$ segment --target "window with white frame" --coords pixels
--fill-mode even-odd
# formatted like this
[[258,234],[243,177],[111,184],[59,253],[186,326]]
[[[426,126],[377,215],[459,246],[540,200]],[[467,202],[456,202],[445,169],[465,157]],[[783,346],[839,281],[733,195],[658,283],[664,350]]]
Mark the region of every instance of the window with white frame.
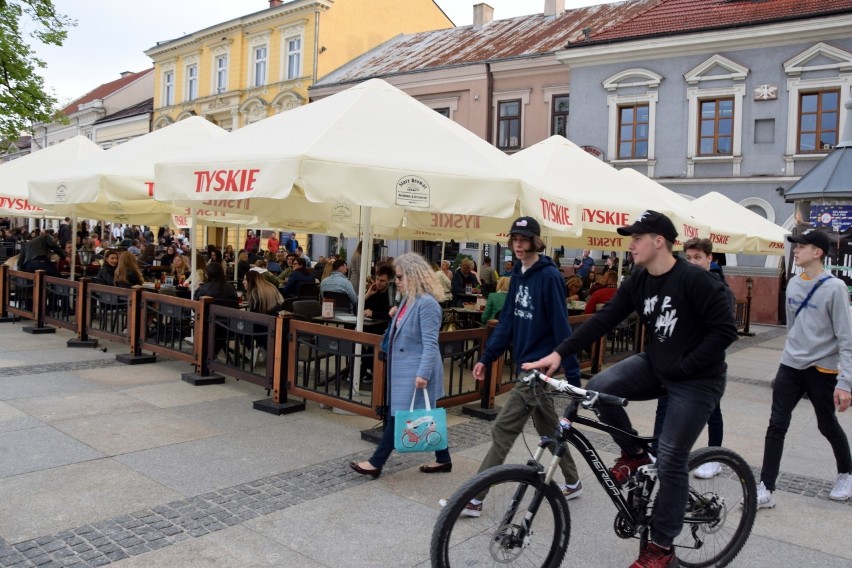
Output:
[[551,135],[559,135],[567,138],[567,129],[569,113],[569,104],[570,98],[568,94],[553,95],[551,106]]
[[[716,53],[683,75],[687,85],[688,116],[687,149],[687,177],[693,177],[695,173],[695,164],[703,162],[720,162],[732,163],[732,175],[738,176],[740,169],[742,141],[743,102],[745,95],[745,82],[749,73],[749,69]],[[702,83],[712,82],[713,87],[702,87]]]
[[170,106],[174,104],[175,100],[175,90],[174,77],[175,75],[174,70],[168,70],[163,73],[163,106]]
[[829,151],[838,141],[838,125],[847,121],[847,112],[843,103],[852,93],[852,76],[847,72],[852,64],[852,53],[830,45],[820,42],[785,62],[784,68],[787,79],[788,100],[787,133],[785,156],[786,175],[795,175],[795,160],[818,159]]
[[253,70],[252,85],[256,87],[265,85],[267,81],[268,49],[267,45],[258,45],[253,48]]
[[493,142],[498,148],[508,151],[521,150],[524,146],[524,108],[529,104],[531,89],[496,92],[492,94],[492,105],[495,110],[492,124],[495,138]]
[[215,59],[215,92],[218,94],[226,92],[228,89],[228,54],[217,55]]
[[[658,89],[663,77],[647,69],[633,68],[624,70],[603,81],[603,87],[612,94],[607,96],[608,114],[608,135],[607,156],[611,156],[613,161],[619,161],[644,164],[648,165],[647,175],[653,177],[655,157],[656,108],[658,97]],[[645,92],[635,93],[637,87],[646,89]],[[619,94],[624,93],[628,88],[632,94]]]
[[198,96],[198,63],[187,65],[186,70],[186,100],[191,101],[195,100]]
[[285,42],[286,48],[286,78],[288,80],[297,78],[301,76],[302,54],[302,40],[301,36],[286,38]]

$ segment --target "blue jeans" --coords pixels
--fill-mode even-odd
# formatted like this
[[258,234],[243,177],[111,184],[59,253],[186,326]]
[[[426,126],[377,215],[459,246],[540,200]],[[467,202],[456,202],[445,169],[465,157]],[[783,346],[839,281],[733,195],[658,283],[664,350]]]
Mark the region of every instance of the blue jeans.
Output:
[[[653,542],[667,548],[681,531],[689,483],[688,456],[710,415],[722,396],[725,386],[725,377],[707,378],[691,378],[676,382],[670,381],[661,382],[654,374],[646,355],[642,353],[626,359],[599,373],[588,384],[586,388],[633,400],[652,400],[667,392],[669,399],[665,421],[658,444],[657,463],[659,490],[655,505],[652,533]],[[632,433],[636,433],[625,410],[621,407],[601,406],[599,410],[603,422]],[[623,451],[633,455],[641,449],[623,436],[613,437]]]
[[[371,465],[376,468],[382,469],[394,448],[394,430],[395,420],[393,416],[388,416],[386,420],[385,427],[382,437],[374,453],[368,460]],[[450,462],[451,458],[448,449],[440,450],[435,452],[437,462],[441,464]]]
[[[717,447],[722,446],[724,426],[720,405],[718,403],[713,410],[707,422],[708,432],[708,446],[713,447]],[[667,395],[659,398],[656,412],[656,416],[654,428],[654,437],[659,437],[661,433],[667,411],[668,399]]]

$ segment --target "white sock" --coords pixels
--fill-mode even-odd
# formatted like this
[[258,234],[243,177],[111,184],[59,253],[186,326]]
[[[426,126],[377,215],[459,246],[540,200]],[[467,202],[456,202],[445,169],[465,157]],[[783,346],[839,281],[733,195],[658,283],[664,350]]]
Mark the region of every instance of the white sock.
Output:
[[474,498],[470,500],[470,503],[474,505],[479,505],[483,502],[482,501]]

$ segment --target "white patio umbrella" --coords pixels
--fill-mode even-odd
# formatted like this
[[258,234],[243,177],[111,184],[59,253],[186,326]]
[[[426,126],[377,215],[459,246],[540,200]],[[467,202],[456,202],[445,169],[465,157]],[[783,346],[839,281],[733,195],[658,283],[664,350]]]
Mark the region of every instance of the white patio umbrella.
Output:
[[102,148],[84,136],[80,135],[4,164],[0,166],[0,216],[13,216],[40,217],[44,214],[49,217],[63,216],[33,204],[29,200],[28,182],[33,178],[46,175],[105,152]]
[[29,195],[31,203],[47,206],[57,213],[94,218],[107,218],[115,221],[154,225],[167,225],[173,213],[182,213],[183,209],[153,199],[154,183],[154,163],[159,160],[173,157],[227,134],[225,130],[200,117],[191,117],[114,147],[96,156],[61,169],[47,172],[29,183]]
[[690,202],[688,208],[699,213],[711,222],[712,231],[711,235],[714,251],[753,254],[783,255],[786,237],[790,232],[717,192],[710,192]]
[[[630,240],[617,234],[616,229],[631,223],[645,210],[652,209],[665,214],[671,218],[678,230],[680,242],[694,236],[708,237],[710,232],[708,226],[695,219],[682,203],[661,193],[646,191],[643,185],[625,177],[617,170],[591,155],[572,142],[561,136],[553,136],[513,155],[513,159],[538,172],[554,185],[559,184],[561,194],[582,204],[582,237],[577,239],[553,238],[550,243],[586,248],[610,250],[628,250]],[[631,169],[636,176],[642,176]]]

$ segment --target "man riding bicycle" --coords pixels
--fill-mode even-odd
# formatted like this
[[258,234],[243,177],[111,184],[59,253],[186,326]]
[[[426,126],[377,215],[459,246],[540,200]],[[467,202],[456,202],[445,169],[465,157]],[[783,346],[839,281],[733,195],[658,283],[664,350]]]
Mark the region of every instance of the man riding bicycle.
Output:
[[[681,530],[688,493],[688,455],[725,390],[725,349],[738,337],[726,286],[712,274],[673,256],[672,248],[678,234],[671,220],[663,214],[650,210],[644,212],[632,225],[618,229],[619,234],[631,237],[630,252],[638,269],[624,282],[610,302],[557,347],[553,353],[537,361],[522,365],[527,370],[538,368],[551,375],[558,369],[563,358],[571,356],[614,328],[634,311],[651,332],[644,352],[628,358],[597,374],[588,384],[589,389],[632,400],[652,400],[667,392],[669,398],[668,411],[658,443],[657,464],[659,487],[651,530],[651,541],[630,568],[661,568],[679,565],[671,545]],[[627,440],[614,437],[623,452],[612,468],[613,478],[621,484],[642,465],[651,463],[651,457]],[[599,408],[601,421],[629,432],[635,432],[623,407],[603,406]]]

